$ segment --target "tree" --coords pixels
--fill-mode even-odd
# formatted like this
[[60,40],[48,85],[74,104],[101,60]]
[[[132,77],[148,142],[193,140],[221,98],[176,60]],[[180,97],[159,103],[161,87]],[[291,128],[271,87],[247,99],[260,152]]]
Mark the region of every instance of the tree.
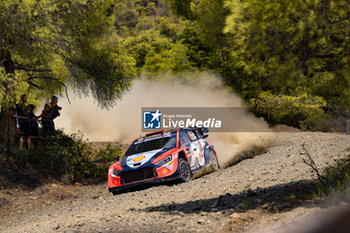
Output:
[[182,1],[174,0],[168,0],[170,3],[171,7],[175,14],[183,17],[186,19],[193,19],[193,12],[192,5],[194,4],[194,0],[180,0]]
[[124,39],[120,44],[121,48],[127,51],[136,60],[136,64],[139,73],[145,72],[151,74],[157,74],[161,72],[169,71],[175,74],[181,73],[189,70],[193,70],[193,68],[187,59],[186,52],[186,48],[182,44],[178,43],[174,43],[171,39],[161,36],[160,31],[152,29],[139,32],[138,36],[131,36]]
[[321,96],[326,99],[329,104],[345,107],[349,107],[350,67],[350,43],[350,3],[345,0],[294,1],[284,0],[227,0],[226,3],[231,12],[226,21],[225,33],[229,36],[232,48],[231,54],[236,63],[248,73],[257,75],[267,80],[267,88],[276,93],[297,94],[305,92]]
[[104,1],[100,0],[95,1],[85,0],[63,1],[45,0],[41,1],[31,0],[16,0],[10,1],[0,0],[0,36],[0,56],[1,100],[4,107],[4,114],[9,122],[12,114],[11,109],[17,98],[15,90],[20,87],[24,93],[28,88],[35,88],[37,93],[44,95],[62,90],[66,82],[70,82],[80,90],[86,93],[91,91],[92,95],[98,100],[101,105],[107,107],[123,94],[130,87],[130,82],[136,74],[134,67],[134,61],[131,57],[127,57],[108,40],[112,33],[111,28],[110,10],[113,6],[113,0]]
[[223,32],[225,25],[226,16],[228,15],[229,11],[224,5],[224,0],[200,0],[198,5],[193,12],[193,14],[195,17],[195,24],[198,31],[201,39],[205,44],[208,47],[213,51],[217,52],[225,48],[226,42],[226,37]]
[[225,19],[229,12],[224,4],[224,0],[188,0],[184,1],[170,1],[173,10],[175,14],[184,18],[192,23],[192,27],[187,24],[187,30],[191,29],[196,31],[201,40],[201,43],[204,43],[207,47],[216,52],[221,49],[225,46],[225,36],[223,32],[223,29],[225,25]]
[[179,35],[179,39],[183,45],[187,47],[186,54],[187,52],[187,57],[192,66],[196,67],[200,70],[203,70],[207,68],[209,63],[210,63],[211,58],[210,53],[211,53],[211,49],[207,46],[204,43],[201,39],[199,34],[193,24],[189,23],[185,25],[185,27],[181,34]]

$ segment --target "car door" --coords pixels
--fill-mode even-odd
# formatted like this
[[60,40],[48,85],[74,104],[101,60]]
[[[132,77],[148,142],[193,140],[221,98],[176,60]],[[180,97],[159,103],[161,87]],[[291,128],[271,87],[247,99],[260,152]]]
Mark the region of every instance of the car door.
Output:
[[201,146],[198,142],[197,138],[193,135],[187,131],[180,131],[180,142],[181,146],[185,145],[186,147],[185,152],[189,160],[191,169],[193,171],[197,170],[203,167],[205,163],[205,160],[203,154],[201,150]]
[[199,164],[200,168],[204,166],[205,164],[205,160],[203,150],[203,146],[200,141],[197,137],[195,133],[191,130],[187,130],[186,132],[190,139],[191,143],[191,147],[194,153],[194,158],[195,158],[194,162],[195,164]]

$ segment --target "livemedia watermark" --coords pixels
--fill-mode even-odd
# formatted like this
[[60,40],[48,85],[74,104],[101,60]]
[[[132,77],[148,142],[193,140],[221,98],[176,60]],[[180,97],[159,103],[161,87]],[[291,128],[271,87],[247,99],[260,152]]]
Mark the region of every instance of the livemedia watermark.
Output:
[[[244,128],[240,127],[240,119],[248,117],[248,110],[245,108],[221,107],[196,107],[192,108],[188,107],[144,107],[140,110],[142,114],[141,119],[141,127],[143,132],[150,132],[160,130],[167,130],[179,128],[204,127],[208,128],[210,132],[245,132]],[[258,132],[262,132],[260,128]]]

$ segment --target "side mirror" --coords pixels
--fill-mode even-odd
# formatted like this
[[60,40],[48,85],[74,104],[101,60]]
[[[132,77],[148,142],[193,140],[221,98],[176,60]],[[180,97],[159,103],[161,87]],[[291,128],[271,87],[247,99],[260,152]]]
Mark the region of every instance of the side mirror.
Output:
[[203,139],[207,138],[209,136],[207,135],[203,135],[202,138]]
[[113,158],[117,159],[115,160],[118,161],[120,160],[119,155],[117,155]]
[[210,130],[206,127],[202,127],[202,133],[205,134],[203,133],[208,133],[209,131]]

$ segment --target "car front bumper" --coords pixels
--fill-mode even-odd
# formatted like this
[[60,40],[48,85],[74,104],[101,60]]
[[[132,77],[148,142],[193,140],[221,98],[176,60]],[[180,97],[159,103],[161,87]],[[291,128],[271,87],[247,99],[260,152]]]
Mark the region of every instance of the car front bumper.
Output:
[[180,178],[180,175],[175,173],[175,174],[172,175],[167,177],[155,178],[144,180],[134,182],[118,186],[114,187],[110,187],[108,188],[109,192],[116,192],[125,190],[133,188],[138,186],[145,185],[157,184],[172,181]]

